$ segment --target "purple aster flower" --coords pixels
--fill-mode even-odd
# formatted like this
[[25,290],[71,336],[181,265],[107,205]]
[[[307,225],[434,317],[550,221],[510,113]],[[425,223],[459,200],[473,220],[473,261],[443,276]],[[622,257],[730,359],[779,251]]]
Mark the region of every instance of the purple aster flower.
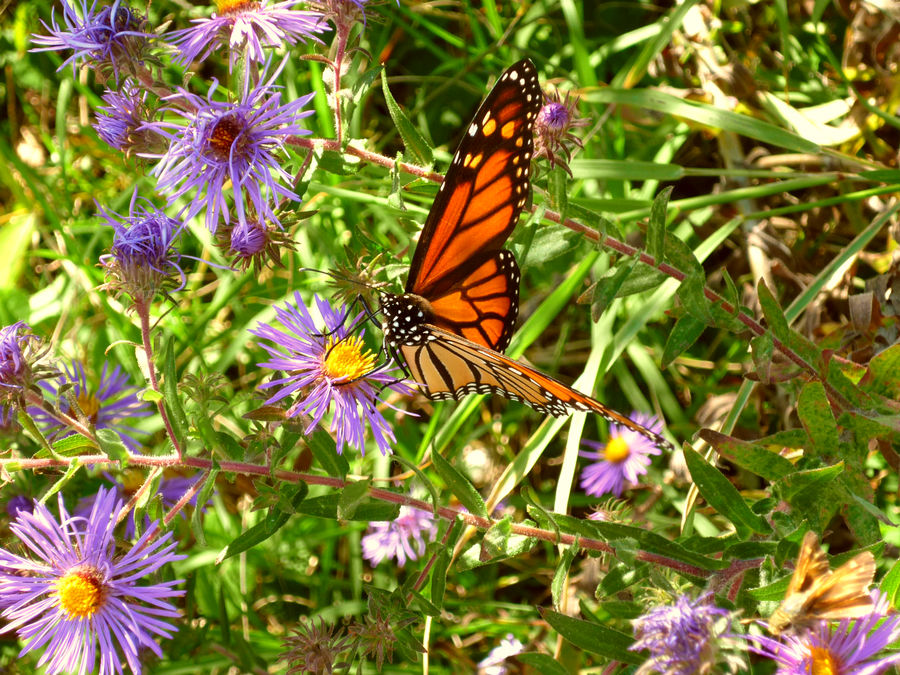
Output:
[[54,10],[51,16],[51,26],[41,21],[49,35],[33,35],[34,42],[42,46],[33,48],[32,51],[52,51],[73,49],[74,53],[64,61],[60,69],[71,63],[74,77],[77,64],[84,64],[100,70],[112,69],[118,82],[120,71],[134,73],[137,66],[141,65],[151,36],[143,30],[146,22],[143,16],[122,5],[119,0],[98,10],[96,0],[81,0],[78,11],[67,0],[63,0],[63,14],[65,30],[58,25]]
[[429,512],[403,505],[397,518],[392,521],[380,521],[370,522],[368,532],[361,540],[363,556],[374,567],[386,558],[395,558],[401,568],[407,560],[415,560],[424,553],[428,542],[432,540],[437,530],[433,514]]
[[152,111],[146,102],[147,92],[128,80],[121,85],[118,91],[107,90],[102,97],[107,105],[98,107],[94,127],[101,139],[113,148],[125,152],[127,156],[133,152],[144,152],[161,151],[161,137],[140,127],[152,117]]
[[[546,103],[541,108],[535,121],[535,149],[534,158],[546,157],[551,164],[562,166],[571,176],[571,171],[567,164],[572,158],[567,142],[583,148],[582,141],[572,133],[571,129],[586,126],[589,120],[576,117],[577,112],[578,96],[570,98],[570,93],[566,91],[565,98],[561,99],[558,92],[545,95]],[[565,153],[565,160],[560,156],[560,152]]]
[[366,423],[370,426],[377,445],[383,455],[390,452],[390,444],[395,441],[394,434],[375,404],[383,402],[377,392],[384,387],[406,395],[411,394],[413,389],[396,378],[397,367],[389,365],[376,368],[376,355],[365,348],[362,331],[357,335],[350,335],[362,318],[362,313],[345,325],[346,305],[338,313],[323,299],[315,296],[315,304],[325,323],[325,330],[320,332],[300,294],[294,293],[295,306],[276,307],[276,318],[287,331],[263,323],[250,332],[258,337],[273,342],[272,346],[260,343],[272,358],[258,366],[286,372],[286,376],[263,384],[262,388],[280,387],[278,391],[265,402],[271,404],[302,391],[306,395],[291,406],[288,412],[290,417],[305,413],[313,418],[304,431],[308,433],[319,423],[333,403],[335,408],[331,428],[336,433],[337,451],[341,453],[346,443],[364,453],[364,435]]
[[888,647],[900,640],[900,614],[894,613],[888,614],[891,607],[887,597],[875,590],[873,597],[875,605],[871,614],[855,620],[843,619],[836,627],[822,621],[812,629],[798,634],[784,634],[778,639],[762,636],[737,636],[747,640],[749,649],[775,661],[778,666],[777,675],[806,675],[810,673],[826,673],[830,675],[876,675],[900,663],[900,652],[892,651],[878,657]]
[[[138,388],[130,384],[128,376],[117,366],[108,373],[108,364],[104,363],[99,385],[95,391],[88,384],[83,365],[75,361],[70,369],[65,365],[65,373],[55,381],[42,381],[41,386],[51,397],[56,398],[60,412],[75,416],[66,397],[58,394],[60,388],[67,383],[74,385],[72,391],[78,406],[96,429],[110,429],[116,432],[131,452],[137,451],[138,443],[132,435],[147,433],[127,424],[130,420],[151,415],[148,405],[137,397]],[[33,406],[27,410],[36,422],[60,438],[73,434],[59,419],[41,408]]]
[[114,228],[115,232],[111,252],[100,257],[100,264],[105,268],[107,281],[105,287],[115,293],[124,292],[136,302],[149,302],[158,291],[164,292],[175,287],[175,274],[179,280],[178,290],[184,286],[185,276],[179,265],[181,256],[173,247],[183,227],[179,222],[168,217],[146,200],[138,198],[135,190],[130,207],[130,216],[126,218],[113,212],[101,209],[108,225]]
[[41,375],[34,370],[35,363],[47,351],[40,348],[41,342],[39,338],[32,333],[30,327],[20,320],[19,322],[0,328],[0,401],[7,403],[17,400],[21,395],[23,390],[32,384]]
[[69,515],[59,497],[59,522],[43,504],[36,503],[33,513],[21,512],[9,528],[21,541],[28,557],[16,555],[0,548],[0,606],[7,623],[2,632],[14,631],[26,644],[19,656],[38,650],[44,651],[36,666],[45,666],[49,675],[65,672],[97,672],[103,675],[122,674],[122,659],[135,674],[142,673],[141,652],[145,647],[162,657],[155,637],[170,638],[176,629],[168,620],[179,617],[179,612],[167,599],[185,594],[174,588],[181,580],[139,585],[141,578],[157,573],[163,566],[186,556],[174,554],[176,543],[171,541],[171,532],[158,537],[156,527],[144,534],[131,549],[117,553],[113,532],[122,503],[113,492],[101,490],[88,518]]
[[667,675],[692,675],[705,672],[715,672],[715,666],[722,660],[733,670],[740,662],[735,655],[720,654],[720,648],[726,644],[733,645],[733,641],[724,640],[719,637],[728,626],[730,613],[710,603],[711,595],[707,593],[694,600],[685,595],[680,596],[674,604],[655,607],[634,621],[636,641],[629,649],[633,651],[648,650],[651,657],[636,671],[640,675],[657,672]]
[[207,18],[194,19],[192,28],[172,32],[169,37],[182,53],[175,61],[187,67],[195,60],[205,60],[217,47],[228,47],[229,67],[232,71],[238,59],[244,56],[251,62],[264,62],[266,57],[265,48],[277,48],[308,40],[320,41],[314,34],[329,30],[321,13],[291,10],[298,0],[275,2],[268,0],[232,0],[227,2],[220,0],[218,4],[220,13]]
[[505,663],[510,658],[523,652],[525,648],[522,642],[517,639],[511,633],[506,635],[499,645],[490,651],[485,659],[484,659],[477,664],[479,675],[506,675],[509,671]]
[[[584,441],[585,445],[595,448],[598,452],[580,451],[579,456],[598,461],[585,467],[581,475],[580,485],[588,495],[595,496],[611,493],[617,496],[621,495],[626,483],[636,483],[638,476],[646,474],[651,461],[648,455],[658,455],[662,452],[652,441],[640,434],[627,428],[613,425],[610,430],[610,438],[606,445],[590,441]],[[656,417],[639,413],[632,413],[630,419],[657,433],[662,433],[662,424]]]
[[184,219],[192,217],[205,208],[206,225],[211,232],[215,232],[221,215],[227,223],[232,220],[225,195],[232,194],[238,223],[244,225],[255,220],[280,224],[273,207],[282,198],[300,201],[300,197],[285,186],[294,179],[280,166],[278,156],[288,137],[312,133],[299,126],[299,120],[313,113],[301,109],[313,98],[311,93],[281,106],[281,93],[273,83],[287,62],[283,60],[270,78],[263,76],[258,84],[244,94],[239,102],[218,102],[212,99],[219,85],[215,80],[205,100],[180,88],[178,95],[191,110],[170,110],[185,119],[183,124],[165,121],[147,123],[144,128],[151,129],[167,138],[170,144],[166,153],[161,155],[145,154],[161,160],[152,171],[158,178],[158,189],[169,196],[169,206],[187,195],[192,197]]

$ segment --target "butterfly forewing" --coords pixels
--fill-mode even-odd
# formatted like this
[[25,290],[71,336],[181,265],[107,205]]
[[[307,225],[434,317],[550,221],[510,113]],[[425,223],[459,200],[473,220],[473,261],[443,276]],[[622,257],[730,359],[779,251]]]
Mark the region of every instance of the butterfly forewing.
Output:
[[[496,257],[512,231],[527,200],[530,184],[530,161],[533,151],[533,125],[542,102],[542,95],[534,65],[527,59],[513,65],[503,73],[476,113],[461,141],[425,223],[411,264],[406,291],[434,301],[453,292],[459,287],[468,287],[470,275],[488,261]],[[516,302],[511,309],[515,320]]]

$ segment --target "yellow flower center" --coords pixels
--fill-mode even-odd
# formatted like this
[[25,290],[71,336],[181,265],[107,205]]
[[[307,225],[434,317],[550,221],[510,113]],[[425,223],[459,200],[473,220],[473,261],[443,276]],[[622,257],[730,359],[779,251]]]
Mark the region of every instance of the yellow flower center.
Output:
[[619,463],[627,459],[630,454],[630,450],[627,442],[622,437],[618,436],[609,441],[606,446],[604,452],[604,457],[606,461],[613,463]]
[[96,570],[88,567],[72,570],[55,582],[56,592],[59,598],[60,608],[71,618],[91,618],[105,603],[106,596],[105,587]]
[[217,0],[216,4],[218,9],[219,13],[224,14],[246,10],[255,10],[260,4],[255,0]]
[[96,422],[98,412],[100,408],[100,402],[94,395],[84,392],[82,394],[78,395],[76,399],[79,406],[84,413],[92,422]]
[[351,381],[361,378],[374,369],[376,356],[366,349],[361,338],[356,335],[334,343],[333,339],[329,338],[326,344],[326,356],[323,363],[323,369],[326,376],[330,379],[334,380]]
[[840,665],[838,661],[828,649],[823,647],[814,647],[810,646],[810,653],[812,661],[811,666],[810,675],[837,675],[840,671]]

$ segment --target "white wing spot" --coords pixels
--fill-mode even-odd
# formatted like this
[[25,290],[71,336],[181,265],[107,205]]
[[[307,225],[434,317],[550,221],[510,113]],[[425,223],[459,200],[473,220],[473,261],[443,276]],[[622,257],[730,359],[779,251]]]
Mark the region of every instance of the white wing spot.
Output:
[[473,123],[470,127],[468,132],[470,136],[475,136],[478,130],[478,126],[477,125]]

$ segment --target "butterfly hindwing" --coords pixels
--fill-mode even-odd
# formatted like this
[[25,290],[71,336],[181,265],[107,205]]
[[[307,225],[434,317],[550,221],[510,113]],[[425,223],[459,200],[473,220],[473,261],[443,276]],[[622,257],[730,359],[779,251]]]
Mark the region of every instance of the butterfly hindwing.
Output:
[[400,351],[411,372],[412,379],[424,385],[427,395],[434,400],[457,400],[470,393],[496,394],[525,403],[543,414],[562,416],[577,411],[598,413],[610,422],[643,435],[661,447],[671,447],[670,443],[659,435],[602,404],[549,376],[493,350],[473,344],[464,338],[432,326],[424,326],[426,337],[418,344],[401,346]]
[[512,253],[506,250],[502,250],[475,268],[466,278],[463,283],[456,285],[449,293],[430,301],[434,316],[432,323],[450,332],[455,332],[478,344],[502,351],[506,349],[512,336],[515,321],[518,311],[519,284],[520,276],[518,266]]

